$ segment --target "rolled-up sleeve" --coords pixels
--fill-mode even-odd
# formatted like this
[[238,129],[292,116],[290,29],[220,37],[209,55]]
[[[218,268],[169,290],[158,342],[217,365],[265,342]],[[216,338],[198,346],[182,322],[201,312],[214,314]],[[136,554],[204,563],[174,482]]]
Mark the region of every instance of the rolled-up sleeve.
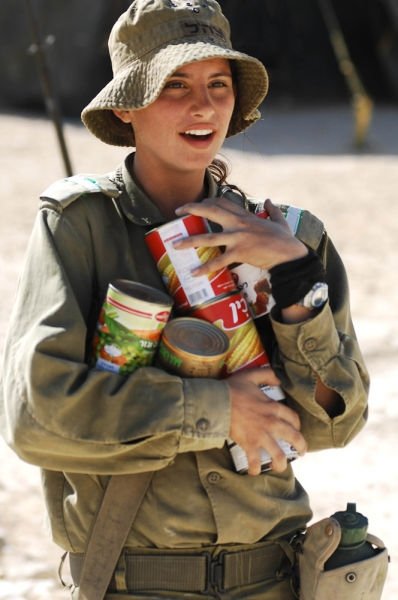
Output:
[[[357,341],[350,314],[348,284],[344,267],[331,241],[325,239],[323,257],[329,286],[329,301],[314,318],[300,323],[292,324],[282,324],[275,309],[271,316],[271,322],[277,342],[277,348],[273,358],[274,366],[289,397],[289,403],[300,415],[302,431],[310,450],[344,446],[360,431],[366,422],[369,385],[368,373]],[[343,413],[333,418],[315,401],[315,390],[318,377],[329,388],[336,391],[343,400],[345,408]]]

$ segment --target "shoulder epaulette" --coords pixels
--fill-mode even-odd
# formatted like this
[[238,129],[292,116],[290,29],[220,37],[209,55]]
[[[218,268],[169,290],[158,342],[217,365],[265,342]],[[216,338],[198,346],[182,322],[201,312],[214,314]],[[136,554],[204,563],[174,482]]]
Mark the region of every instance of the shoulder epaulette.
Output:
[[59,180],[50,185],[40,196],[41,202],[51,201],[52,205],[55,202],[63,210],[76,200],[86,194],[101,193],[111,198],[117,198],[121,192],[117,186],[108,175],[79,174]]
[[[304,243],[311,248],[316,251],[319,247],[325,232],[324,224],[321,220],[309,211],[304,209],[289,205],[279,205],[293,233]],[[256,212],[256,207],[261,206],[264,201],[253,197],[245,196],[227,185],[221,188],[221,194],[230,200],[247,208],[250,212]]]
[[282,211],[289,225],[296,237],[300,239],[304,243],[313,250],[317,250],[322,240],[325,230],[323,222],[308,210],[303,209],[292,206],[280,205],[279,207]]

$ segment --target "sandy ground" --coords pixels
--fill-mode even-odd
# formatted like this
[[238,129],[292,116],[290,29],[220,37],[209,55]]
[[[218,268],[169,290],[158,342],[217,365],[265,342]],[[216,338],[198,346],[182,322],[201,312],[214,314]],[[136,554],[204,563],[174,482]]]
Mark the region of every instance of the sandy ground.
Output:
[[[224,153],[233,165],[234,181],[254,195],[311,209],[323,220],[346,264],[351,283],[352,310],[357,331],[372,377],[369,424],[348,448],[309,455],[295,462],[297,475],[311,495],[315,520],[345,508],[347,501],[356,502],[358,510],[369,517],[369,530],[383,539],[388,547],[392,560],[383,600],[395,600],[398,596],[398,512],[396,508],[398,497],[396,454],[398,418],[398,395],[396,383],[398,348],[398,280],[397,276],[398,202],[398,108],[376,107],[366,149],[359,153],[352,148],[352,116],[348,106],[310,109],[268,108],[263,121],[245,135],[228,142]],[[37,195],[52,181],[64,175],[52,126],[47,120],[2,113],[0,117],[0,155],[2,196],[0,230],[0,346],[6,329],[8,309],[12,303],[27,241],[37,206]],[[56,581],[56,571],[61,551],[50,541],[46,526],[38,469],[22,462],[0,441],[0,600],[60,600],[69,596]],[[66,124],[65,132],[75,172],[106,172],[119,162],[125,152],[96,142],[76,121]]]

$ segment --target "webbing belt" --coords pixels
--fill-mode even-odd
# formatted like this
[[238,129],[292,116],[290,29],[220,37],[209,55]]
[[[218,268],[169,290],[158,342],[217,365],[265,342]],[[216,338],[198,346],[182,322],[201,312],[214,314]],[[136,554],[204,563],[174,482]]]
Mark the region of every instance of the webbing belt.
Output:
[[97,516],[89,539],[85,555],[81,555],[82,559],[79,576],[80,588],[78,596],[79,600],[103,600],[116,565],[144,496],[154,473],[150,471],[141,473],[124,475],[115,475],[110,478]]
[[[114,575],[108,591],[123,591],[133,592],[151,590],[198,592],[204,593],[213,587],[220,591],[224,591],[235,587],[253,584],[270,579],[279,579],[285,577],[286,555],[279,544],[269,544],[234,552],[224,551],[214,557],[211,552],[178,554],[174,552],[159,551],[155,554],[134,554],[127,552],[123,553],[123,572],[124,585],[120,587],[120,560],[117,571],[117,583]],[[70,554],[70,568],[75,585],[79,585],[80,573],[84,555]]]

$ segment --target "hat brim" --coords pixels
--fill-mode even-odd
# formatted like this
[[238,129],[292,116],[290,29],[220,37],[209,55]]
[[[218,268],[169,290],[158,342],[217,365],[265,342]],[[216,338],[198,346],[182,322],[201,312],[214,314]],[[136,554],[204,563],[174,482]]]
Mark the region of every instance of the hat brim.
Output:
[[82,121],[89,131],[105,143],[118,146],[135,146],[134,132],[130,124],[124,123],[114,115],[113,109],[136,110],[147,106],[155,101],[161,92],[168,78],[180,67],[193,62],[215,58],[222,58],[235,61],[236,69],[237,100],[226,137],[234,135],[244,130],[261,117],[258,108],[268,91],[268,77],[265,67],[258,59],[237,51],[209,43],[196,41],[172,44],[168,44],[133,62],[115,76],[82,111]]

